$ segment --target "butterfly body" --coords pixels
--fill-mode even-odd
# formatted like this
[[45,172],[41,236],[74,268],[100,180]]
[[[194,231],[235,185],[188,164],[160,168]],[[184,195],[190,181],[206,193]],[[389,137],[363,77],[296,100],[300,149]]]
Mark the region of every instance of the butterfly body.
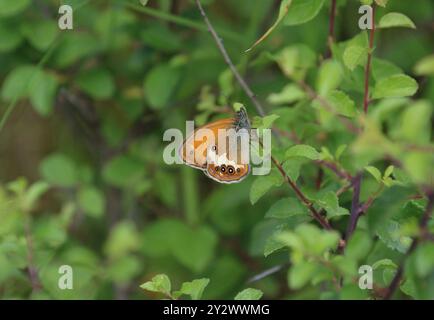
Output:
[[[229,148],[231,137],[247,132],[250,128],[250,124],[245,110],[243,107],[234,118],[221,119],[210,123],[195,130],[184,142],[179,153],[184,163],[194,168],[202,170],[210,178],[220,183],[238,183],[247,177],[250,172],[250,165],[241,161],[242,146],[241,143],[236,145],[235,157]],[[220,136],[220,130],[227,130],[228,136]]]

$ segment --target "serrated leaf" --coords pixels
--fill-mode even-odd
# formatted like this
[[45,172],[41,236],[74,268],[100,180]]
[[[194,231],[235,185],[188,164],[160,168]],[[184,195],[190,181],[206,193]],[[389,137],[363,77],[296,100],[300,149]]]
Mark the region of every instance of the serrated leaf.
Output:
[[196,279],[190,282],[184,282],[182,285],[180,290],[174,293],[174,295],[178,295],[183,294],[188,295],[190,296],[192,300],[200,300],[203,294],[203,292],[206,287],[209,283],[210,280],[207,278],[204,278],[200,279]]
[[373,94],[373,98],[376,99],[384,98],[401,97],[412,96],[417,92],[418,88],[418,83],[412,78],[405,75],[401,74],[399,75],[395,75],[381,80],[376,83]]
[[412,20],[405,15],[400,13],[392,12],[383,16],[380,20],[380,21],[377,27],[382,28],[405,27],[406,28],[416,29],[416,27]]
[[285,156],[286,158],[297,157],[302,157],[307,158],[312,160],[316,160],[320,159],[320,153],[317,151],[312,147],[308,145],[297,145],[292,147],[291,147],[286,151]]
[[354,45],[352,46],[348,46],[345,50],[343,54],[343,60],[346,67],[352,71],[358,66],[363,66],[365,63],[367,56],[368,52],[368,48],[360,46]]
[[155,276],[154,276],[151,281],[146,282],[139,286],[143,289],[153,292],[158,292],[162,293],[166,295],[170,295],[171,287],[171,283],[169,277],[165,274],[159,274]]

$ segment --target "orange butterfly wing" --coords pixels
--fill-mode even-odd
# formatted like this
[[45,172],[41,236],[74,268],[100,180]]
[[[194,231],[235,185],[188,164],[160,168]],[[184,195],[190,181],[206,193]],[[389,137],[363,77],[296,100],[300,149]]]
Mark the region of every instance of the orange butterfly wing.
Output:
[[[247,128],[251,127],[244,109],[236,118],[229,118],[215,121],[196,129],[184,142],[179,152],[180,156],[184,163],[192,167],[203,170],[206,175],[212,179],[221,183],[238,183],[248,176],[250,172],[250,164],[240,164],[240,159],[227,159],[228,153],[226,151],[226,158],[220,159],[219,163],[208,163],[208,150],[212,147],[216,147],[214,156],[221,157],[218,153],[218,140],[219,136],[218,129],[234,129]],[[198,131],[202,129],[207,129],[211,131],[215,139],[212,146],[210,141],[207,141],[206,137],[197,136]],[[240,155],[240,145],[238,145],[238,151],[237,155]],[[225,145],[228,146],[228,140]]]
[[224,164],[219,166],[215,164],[208,164],[205,174],[211,178],[221,183],[237,183],[241,181],[247,177],[250,172],[250,167],[248,164],[240,165],[235,164],[235,168],[233,165],[226,165]]
[[[206,137],[202,139],[197,136],[197,132],[202,129],[208,129],[212,131],[217,141],[214,142],[214,144],[218,144],[218,129],[225,129],[233,127],[234,119],[229,118],[215,121],[194,130],[194,131],[184,142],[181,148],[180,153],[181,158],[184,163],[195,168],[205,169],[207,164],[207,151],[209,147]],[[204,152],[197,152],[199,148]]]

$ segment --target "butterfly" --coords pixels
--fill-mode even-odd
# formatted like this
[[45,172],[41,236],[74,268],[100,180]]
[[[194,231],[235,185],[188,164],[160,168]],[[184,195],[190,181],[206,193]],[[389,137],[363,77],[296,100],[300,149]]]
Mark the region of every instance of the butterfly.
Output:
[[[185,164],[194,168],[201,170],[210,178],[220,183],[239,183],[249,175],[250,171],[250,164],[241,160],[241,155],[246,145],[237,140],[235,147],[237,152],[231,153],[229,149],[231,147],[229,141],[232,137],[230,135],[238,135],[249,134],[251,126],[247,113],[243,106],[236,113],[234,117],[219,120],[212,122],[194,130],[192,134],[185,139],[183,144],[179,150],[179,155]],[[220,129],[229,130],[224,147],[219,148],[219,141],[223,145],[219,131]],[[204,139],[202,133],[205,131],[213,135],[214,139]]]

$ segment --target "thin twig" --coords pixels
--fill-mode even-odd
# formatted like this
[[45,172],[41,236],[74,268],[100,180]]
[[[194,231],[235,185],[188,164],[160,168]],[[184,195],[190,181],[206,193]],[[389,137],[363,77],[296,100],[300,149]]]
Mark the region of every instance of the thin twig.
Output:
[[215,29],[211,23],[202,6],[200,0],[196,0],[196,4],[207,26],[209,31],[214,39],[218,48],[223,56],[224,60],[229,67],[238,82],[244,91],[250,99],[255,107],[258,113],[261,117],[265,117],[265,112],[263,107],[243,77],[242,77],[233,63],[224,45],[222,40],[217,33]]
[[[405,261],[414,251],[417,247],[420,241],[420,238],[414,238],[412,243],[398,269],[388,288],[385,298],[387,300],[391,299],[401,282],[404,272],[404,265]],[[430,190],[427,195],[428,197],[428,202],[423,216],[419,223],[419,227],[422,235],[427,231],[428,227],[428,223],[431,217],[434,205],[434,191]]]
[[369,50],[367,59],[367,63],[365,69],[365,80],[364,101],[364,113],[367,114],[370,100],[369,97],[369,81],[371,68],[372,58],[372,53],[374,45],[375,29],[375,13],[376,9],[375,2],[372,6],[372,24],[370,34],[369,46]]
[[362,174],[360,173],[354,178],[353,189],[353,195],[350,216],[350,220],[347,227],[345,238],[347,242],[356,228],[359,216],[359,211],[360,205],[359,201],[360,195],[360,191],[362,178]]
[[310,211],[312,216],[321,226],[327,230],[331,230],[333,229],[326,218],[324,216],[320,215],[318,211],[314,208],[313,204],[304,194],[286,173],[280,163],[272,156],[271,157],[272,161],[286,181],[294,191],[299,199]]

